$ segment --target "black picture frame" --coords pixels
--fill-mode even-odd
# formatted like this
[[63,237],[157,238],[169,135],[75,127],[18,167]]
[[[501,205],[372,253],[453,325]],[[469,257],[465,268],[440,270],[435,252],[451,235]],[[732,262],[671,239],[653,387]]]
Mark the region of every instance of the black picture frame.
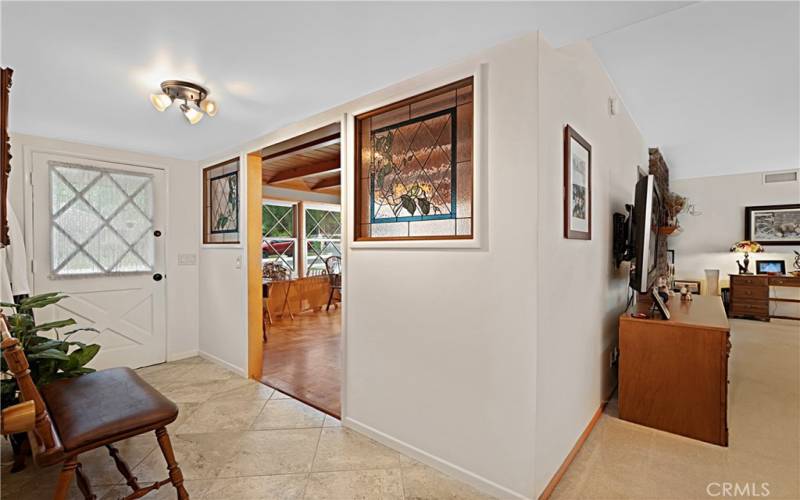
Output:
[[[784,245],[800,245],[800,204],[781,204],[779,205],[749,206],[745,208],[745,240],[755,241],[763,246]],[[770,239],[759,238],[761,235],[753,222],[755,217],[761,214],[778,211],[784,212],[790,211],[792,220],[796,218],[797,222],[789,222],[796,225],[792,234],[796,235],[790,238]]]
[[[563,215],[564,231],[564,238],[568,239],[591,240],[592,228],[592,148],[589,142],[570,126],[566,125],[564,129],[564,149],[563,168],[564,172],[563,189],[564,211]],[[573,151],[573,143],[585,151],[586,163],[585,182],[581,183],[574,182],[573,170],[580,167],[573,167],[572,163]],[[585,220],[585,227],[579,227],[573,226],[574,219]],[[586,216],[579,216],[573,217],[573,209]],[[573,204],[574,199],[578,199],[580,203]],[[583,161],[579,158],[579,165]]]
[[665,320],[669,320],[671,316],[670,317],[670,312],[668,308],[655,288],[651,292],[655,306]]
[[[766,274],[769,272],[778,272],[783,275],[786,275],[785,261],[781,260],[756,260],[756,274]],[[779,267],[779,271],[771,271],[764,269],[764,266],[772,266],[777,264]]]

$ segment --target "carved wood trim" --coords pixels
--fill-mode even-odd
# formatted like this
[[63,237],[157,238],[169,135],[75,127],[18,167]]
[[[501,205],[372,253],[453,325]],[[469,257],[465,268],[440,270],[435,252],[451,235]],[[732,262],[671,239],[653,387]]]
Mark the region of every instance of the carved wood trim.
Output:
[[11,167],[10,140],[8,132],[8,121],[9,95],[12,82],[13,69],[3,67],[0,71],[0,246],[5,246],[9,245],[7,202],[8,192],[8,181]]

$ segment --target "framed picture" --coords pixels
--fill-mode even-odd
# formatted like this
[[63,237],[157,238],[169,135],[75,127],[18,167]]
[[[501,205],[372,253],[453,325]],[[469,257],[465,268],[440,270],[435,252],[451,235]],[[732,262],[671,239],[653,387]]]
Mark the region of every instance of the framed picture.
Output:
[[564,237],[568,239],[574,239],[591,240],[591,145],[577,133],[574,129],[567,125],[564,130]]
[[745,207],[745,239],[757,242],[762,245],[800,245],[800,204],[788,204],[784,205],[755,206]]
[[689,291],[693,294],[697,295],[701,294],[701,282],[694,280],[674,280],[673,289],[675,291],[679,291],[682,287],[686,286]]
[[203,244],[236,244],[240,243],[239,228],[239,160],[237,158],[203,169]]
[[762,274],[775,273],[786,274],[785,265],[785,261],[781,260],[756,260],[756,274]]

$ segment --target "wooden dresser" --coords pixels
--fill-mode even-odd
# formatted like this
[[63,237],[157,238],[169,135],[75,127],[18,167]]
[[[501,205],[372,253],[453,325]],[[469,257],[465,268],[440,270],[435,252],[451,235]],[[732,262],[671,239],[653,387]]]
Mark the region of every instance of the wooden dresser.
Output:
[[[728,444],[727,412],[728,360],[730,351],[729,324],[720,297],[695,296],[693,301],[683,302],[675,295],[668,303],[671,315],[671,320],[632,318],[629,311],[620,316],[619,337],[619,414],[622,419],[661,430],[724,446]],[[637,312],[648,312],[650,304],[641,302],[637,307]]]
[[771,317],[787,319],[800,319],[800,317],[774,315],[770,315],[770,301],[800,303],[798,299],[770,297],[770,287],[800,287],[800,277],[786,275],[782,276],[760,275],[750,275],[730,274],[730,316],[735,317],[743,317],[769,321]]

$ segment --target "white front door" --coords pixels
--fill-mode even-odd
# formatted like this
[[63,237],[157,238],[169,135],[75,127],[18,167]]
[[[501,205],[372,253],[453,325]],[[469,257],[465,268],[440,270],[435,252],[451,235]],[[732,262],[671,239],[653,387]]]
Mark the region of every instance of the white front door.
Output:
[[100,333],[82,332],[73,336],[73,340],[101,344],[101,350],[90,366],[98,369],[116,366],[140,367],[166,361],[164,256],[165,240],[165,175],[164,170],[37,152],[32,155],[34,294],[59,291],[70,296],[37,315],[37,322],[74,317],[79,326],[95,327]]

